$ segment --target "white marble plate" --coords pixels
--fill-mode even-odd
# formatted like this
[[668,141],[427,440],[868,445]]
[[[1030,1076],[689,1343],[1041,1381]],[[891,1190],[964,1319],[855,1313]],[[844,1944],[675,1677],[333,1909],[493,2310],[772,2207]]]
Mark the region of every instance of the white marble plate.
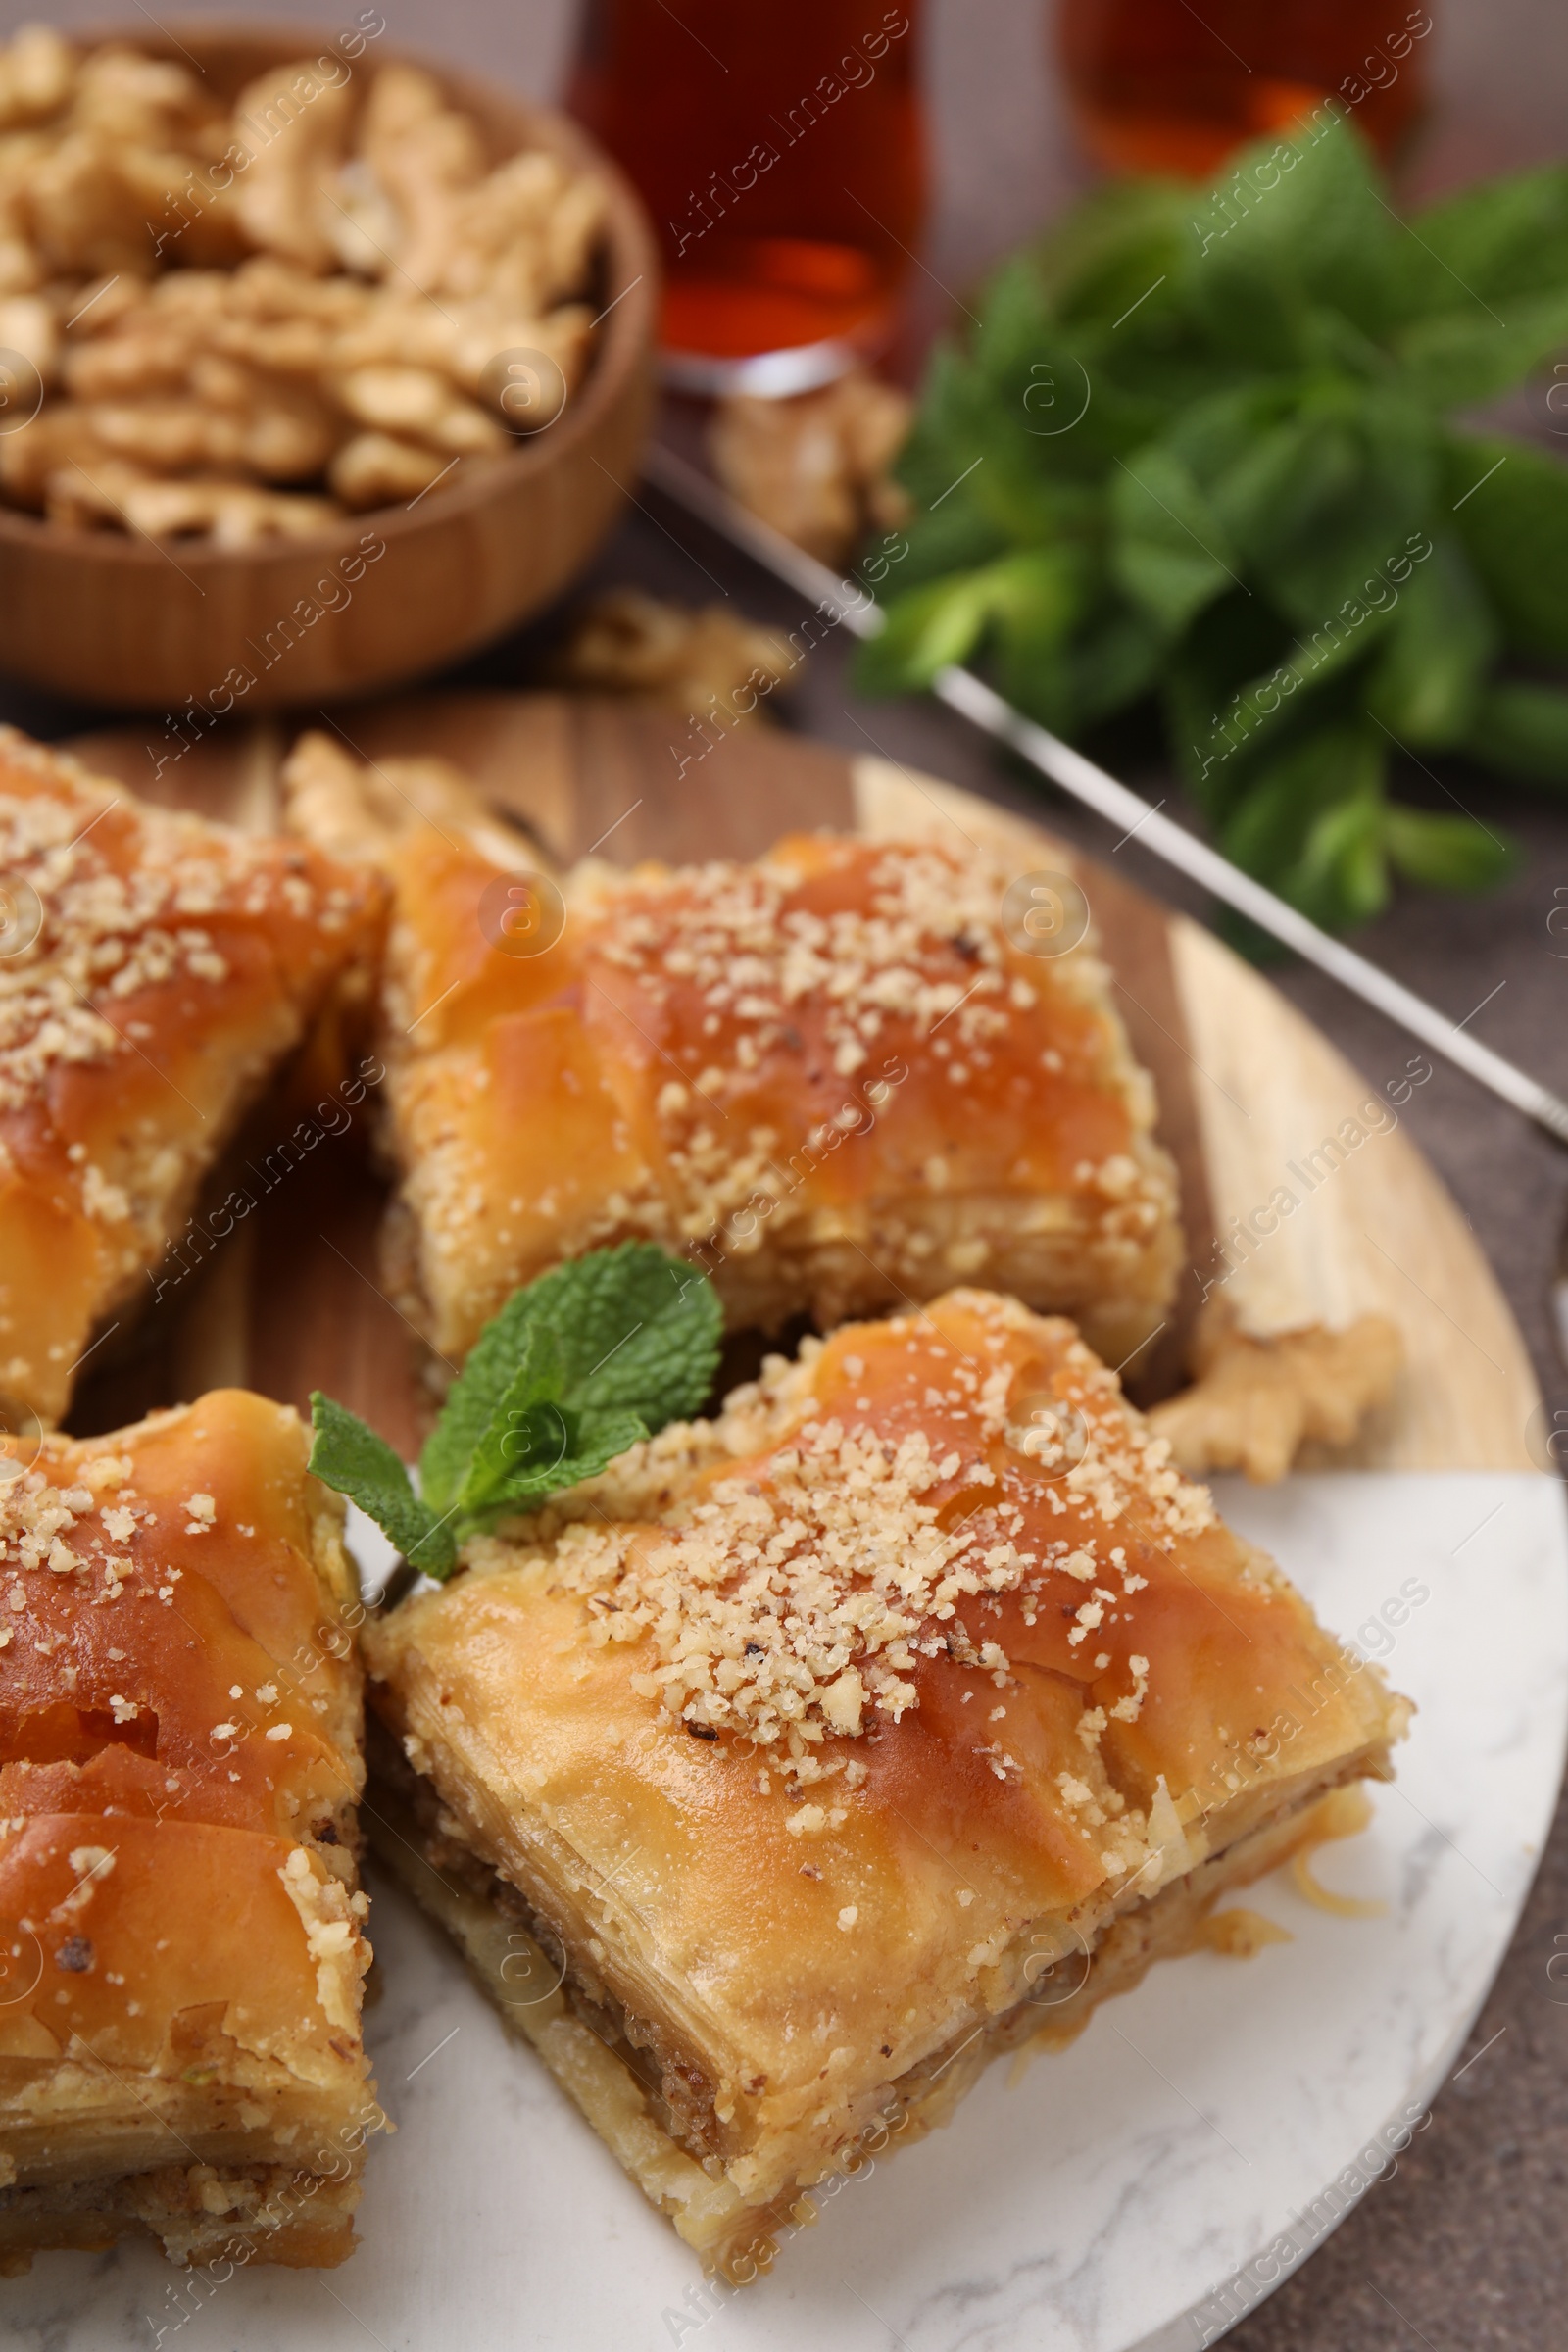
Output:
[[1234,1523],[1273,1550],[1338,1631],[1378,1651],[1422,1711],[1369,1834],[1318,1858],[1324,1881],[1388,1904],[1378,1920],[1326,1917],[1278,1877],[1248,1895],[1294,1936],[1249,1963],[1202,1955],[1159,1967],[1134,1995],[1107,2004],[1069,2052],[1036,2061],[1013,2087],[996,2067],[946,2131],[842,2185],[766,2279],[740,2294],[702,2285],[694,2260],[625,2180],[530,2053],[511,2041],[439,1936],[399,1893],[376,1886],[372,1931],[388,1987],[368,2026],[383,2099],[399,2131],[372,2148],[356,2259],[338,2273],[237,2272],[221,2285],[172,2271],[148,2249],[39,2258],[29,2279],[0,2284],[9,2341],[31,2352],[178,2346],[178,2352],[792,2352],[817,2342],[837,2352],[1196,2352],[1266,2293],[1393,2162],[1453,2061],[1507,1944],[1553,1812],[1568,1714],[1568,1531],[1557,1482],[1525,1474],[1345,1474],[1223,1494]]

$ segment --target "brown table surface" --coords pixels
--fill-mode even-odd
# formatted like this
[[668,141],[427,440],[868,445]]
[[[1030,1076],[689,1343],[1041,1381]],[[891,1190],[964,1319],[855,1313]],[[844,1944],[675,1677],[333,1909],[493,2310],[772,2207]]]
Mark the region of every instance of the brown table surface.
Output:
[[[1300,2271],[1237,2328],[1231,2341],[1252,2352],[1552,2352],[1568,2343],[1568,1989],[1546,1976],[1557,1936],[1568,1941],[1568,1808],[1563,1809],[1511,1951],[1427,2131]],[[1044,0],[929,0],[924,38],[933,133],[935,206],[925,259],[938,288],[956,289],[1085,183],[1050,66]],[[1479,800],[1473,775],[1462,789],[1489,823],[1509,829],[1525,853],[1511,884],[1481,902],[1405,894],[1356,944],[1456,1018],[1483,1004],[1475,1032],[1559,1092],[1568,1092],[1568,941],[1546,928],[1558,889],[1568,899],[1568,808],[1488,785]],[[1404,180],[1416,194],[1561,153],[1568,139],[1568,13],[1559,0],[1429,0],[1437,105]],[[1545,1294],[1568,1202],[1563,1154],[1523,1121],[1441,1064],[1406,1111],[1412,1132],[1450,1187],[1501,1278],[1532,1349],[1548,1406],[1568,1405],[1568,1373],[1554,1344]],[[850,690],[847,648],[831,639],[811,656],[788,723],[858,752],[873,749],[984,793],[1043,809],[1056,829],[1102,856],[1111,845],[1103,829],[1056,796],[1005,775],[983,742],[939,707],[867,702]],[[445,53],[548,98],[558,89],[573,34],[576,0],[382,0],[392,40]],[[694,604],[722,595],[749,615],[792,627],[803,617],[797,600],[674,512],[652,500],[620,528],[595,566],[594,583],[628,582]],[[1286,967],[1279,983],[1370,1079],[1403,1062],[1401,1034],[1313,972]],[[52,736],[104,718],[0,686],[0,715]],[[1132,880],[1199,913],[1199,902],[1133,843],[1119,852]],[[203,12],[348,24],[358,6],[265,5]],[[468,664],[464,678],[501,685],[526,674],[525,640]],[[59,0],[45,12],[59,24],[135,23],[135,12],[92,0]],[[1524,426],[1547,427],[1540,393]],[[1159,798],[1157,775],[1128,776]]]

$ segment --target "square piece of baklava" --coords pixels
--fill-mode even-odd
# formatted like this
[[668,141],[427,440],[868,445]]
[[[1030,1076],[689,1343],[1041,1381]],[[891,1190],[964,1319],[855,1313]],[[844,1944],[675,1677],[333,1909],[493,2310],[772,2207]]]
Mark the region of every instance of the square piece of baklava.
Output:
[[7,729],[0,730],[0,1406],[13,1428],[64,1417],[77,1367],[101,1335],[151,1300],[165,1248],[179,1235],[202,1182],[273,1072],[344,995],[366,994],[379,943],[383,888],[363,866],[340,867],[299,841],[253,835],[141,803],[125,788]]
[[996,2051],[1064,2040],[1152,1963],[1203,1941],[1213,1899],[1328,1833],[1346,1785],[1386,1776],[1408,1707],[1326,1633],[1279,1569],[1226,1527],[1069,1325],[980,1290],[956,1290],[911,1315],[847,1327],[733,1394],[716,1421],[669,1427],[527,1521],[470,1543],[451,1583],[410,1597],[368,1630],[372,1755],[388,1861],[452,1932],[511,2026],[526,2035],[629,2173],[710,2267],[752,2277],[804,2191],[887,2140],[941,2123]]
[[388,1230],[388,1278],[399,1303],[448,1361],[459,1361],[511,1293],[560,1261],[637,1238],[679,1250],[712,1276],[731,1325],[775,1329],[805,1311],[821,1326],[977,1279],[1074,1318],[1113,1362],[1136,1350],[1163,1319],[1183,1257],[1172,1162],[1153,1138],[1154,1091],[1132,1057],[1077,888],[1063,875],[1040,899],[988,849],[796,835],[757,862],[621,871],[591,861],[557,884],[516,870],[529,857],[438,761],[359,764],[323,735],[303,738],[286,770],[293,821],[334,854],[378,861],[394,885],[381,1047],[398,1193]]
[[24,2270],[36,2250],[104,2247],[149,2233],[174,2261],[334,2265],[351,2251],[366,2135],[381,2122],[361,2039],[361,1984],[369,1956],[356,1861],[363,1690],[351,1628],[359,1594],[341,1545],[342,1502],[306,1474],[306,1437],[293,1411],[241,1391],[221,1391],[113,1435],[79,1443],[47,1437],[31,1461],[11,1442],[0,1462],[0,2271]]

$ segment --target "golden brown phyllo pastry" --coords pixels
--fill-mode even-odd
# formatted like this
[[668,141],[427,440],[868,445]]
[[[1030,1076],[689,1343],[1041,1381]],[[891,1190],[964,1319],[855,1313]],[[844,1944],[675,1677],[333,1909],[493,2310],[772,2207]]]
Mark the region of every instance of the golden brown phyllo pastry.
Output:
[[383,1054],[400,1189],[389,1236],[390,1276],[400,1302],[447,1359],[460,1359],[514,1289],[565,1258],[640,1237],[683,1252],[712,1275],[731,1325],[773,1329],[804,1310],[822,1325],[978,1278],[1076,1318],[1114,1361],[1136,1348],[1160,1322],[1182,1258],[1172,1163],[1153,1140],[1153,1089],[1135,1063],[1091,941],[1042,956],[1004,912],[1009,874],[986,853],[795,835],[757,863],[616,871],[599,862],[510,904],[506,871],[530,859],[496,822],[465,811],[461,779],[428,760],[360,768],[323,736],[310,736],[290,762],[294,820],[334,853],[375,858],[394,882]]
[[239,1121],[337,991],[364,985],[380,927],[381,888],[363,868],[341,868],[296,841],[257,837],[139,803],[129,791],[8,730],[0,730],[0,1405],[14,1428],[33,1414],[49,1424],[65,1415],[77,1367],[101,1332],[132,1318],[153,1291],[148,1281]]
[[1322,1834],[1331,1790],[1384,1776],[1407,1707],[1327,1635],[1279,1570],[1226,1528],[1071,1329],[990,1293],[962,1289],[908,1316],[848,1327],[733,1395],[716,1422],[669,1428],[530,1520],[470,1545],[452,1583],[410,1598],[369,1629],[373,1768],[385,1779],[386,1858],[456,1936],[509,2022],[526,2034],[632,2177],[710,2266],[751,2277],[806,2186],[855,2165],[893,2129],[941,2123],[995,2051],[1066,2038],[1157,1957],[1191,1948],[1213,1899]]
[[0,2270],[25,2269],[33,2250],[105,2245],[149,2232],[174,2260],[333,2265],[350,2252],[366,2133],[381,2124],[359,2031],[367,1900],[358,1886],[356,1809],[361,1783],[361,1676],[344,1617],[358,1596],[341,1545],[342,1503],[306,1474],[306,1437],[294,1412],[244,1392],[228,1391],[87,1443],[50,1438],[29,1469],[12,1444],[0,1460]]

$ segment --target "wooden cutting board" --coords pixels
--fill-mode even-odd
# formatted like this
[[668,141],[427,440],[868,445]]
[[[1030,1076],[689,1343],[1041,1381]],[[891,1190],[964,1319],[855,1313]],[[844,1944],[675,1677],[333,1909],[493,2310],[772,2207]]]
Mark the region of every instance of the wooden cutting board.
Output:
[[[1461,1214],[1406,1135],[1398,1115],[1431,1064],[1396,1041],[1387,1071],[1360,1075],[1260,976],[1208,934],[1035,827],[940,781],[756,724],[713,743],[682,717],[640,700],[494,692],[414,696],[342,710],[327,722],[365,759],[439,754],[461,764],[538,843],[541,863],[563,865],[591,851],[620,862],[755,857],[785,831],[820,827],[995,845],[1016,873],[1070,871],[1086,894],[1135,1052],[1156,1081],[1162,1138],[1179,1166],[1190,1261],[1166,1330],[1126,1377],[1145,1402],[1178,1386],[1194,1314],[1211,1285],[1258,1334],[1381,1311],[1402,1331],[1408,1365],[1396,1396],[1354,1456],[1362,1465],[1414,1470],[1531,1467],[1526,1429],[1540,1401],[1525,1348],[1503,1298]],[[220,1383],[244,1383],[303,1406],[313,1386],[329,1390],[412,1452],[425,1418],[416,1340],[380,1291],[375,1237],[385,1191],[372,1166],[368,1107],[262,1198],[257,1212],[143,1320],[132,1347],[81,1390],[72,1426],[104,1429]],[[157,722],[82,737],[71,749],[145,796],[264,830],[278,821],[278,771],[293,731],[272,721],[214,733],[172,761],[169,733]]]

